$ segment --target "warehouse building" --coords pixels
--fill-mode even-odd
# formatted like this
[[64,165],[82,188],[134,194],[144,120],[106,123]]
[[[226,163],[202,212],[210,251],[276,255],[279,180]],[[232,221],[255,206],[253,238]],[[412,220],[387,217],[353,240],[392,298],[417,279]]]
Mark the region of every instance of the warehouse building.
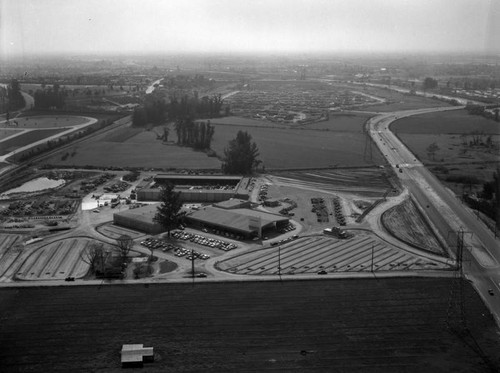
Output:
[[289,219],[282,216],[262,211],[245,208],[224,208],[213,206],[209,206],[185,216],[189,225],[198,228],[205,228],[213,230],[218,230],[246,238],[258,237],[262,237],[268,232],[277,232],[289,225]]
[[159,224],[154,222],[153,219],[157,211],[157,207],[161,204],[157,203],[133,209],[127,210],[113,214],[113,222],[117,225],[151,234],[158,234],[163,232],[166,230]]
[[160,189],[165,184],[170,183],[175,186],[174,190],[181,193],[181,198],[183,202],[203,203],[214,203],[224,201],[234,197],[248,199],[248,186],[250,179],[237,176],[213,175],[204,176],[196,175],[172,174],[157,174],[154,178],[150,185],[139,190],[136,197],[140,201],[159,201]]

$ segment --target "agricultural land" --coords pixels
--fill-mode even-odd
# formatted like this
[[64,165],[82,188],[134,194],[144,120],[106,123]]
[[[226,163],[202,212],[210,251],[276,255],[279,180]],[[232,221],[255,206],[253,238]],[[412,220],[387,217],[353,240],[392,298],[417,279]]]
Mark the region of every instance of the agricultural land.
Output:
[[[59,372],[120,372],[120,349],[123,343],[143,343],[154,348],[155,362],[145,364],[143,371],[162,372],[215,371],[220,372],[249,371],[285,371],[318,372],[329,370],[357,372],[488,372],[499,364],[497,351],[500,347],[493,322],[477,295],[468,284],[465,288],[465,307],[469,317],[467,334],[461,335],[454,332],[456,323],[453,316],[448,317],[448,299],[453,279],[419,278],[396,278],[392,279],[354,279],[330,281],[286,281],[169,284],[27,288],[0,289],[1,342],[0,361],[4,372],[44,371]],[[477,351],[475,342],[483,349]]]

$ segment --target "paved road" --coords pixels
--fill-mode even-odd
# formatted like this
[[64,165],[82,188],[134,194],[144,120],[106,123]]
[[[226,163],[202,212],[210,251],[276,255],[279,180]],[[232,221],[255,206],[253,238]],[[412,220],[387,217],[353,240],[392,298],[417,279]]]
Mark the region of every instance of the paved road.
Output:
[[[421,114],[429,112],[459,109],[463,107],[446,107],[440,108],[413,110],[382,114],[371,119],[367,125],[370,135],[391,165],[399,171],[395,172],[420,206],[426,213],[431,223],[448,243],[451,249],[456,252],[458,239],[457,232],[463,229],[464,255],[464,270],[467,276],[473,283],[494,315],[500,326],[500,242],[467,208],[426,169],[411,152],[389,129],[390,124],[395,120],[403,117]],[[493,297],[489,292],[490,288],[494,293]]]

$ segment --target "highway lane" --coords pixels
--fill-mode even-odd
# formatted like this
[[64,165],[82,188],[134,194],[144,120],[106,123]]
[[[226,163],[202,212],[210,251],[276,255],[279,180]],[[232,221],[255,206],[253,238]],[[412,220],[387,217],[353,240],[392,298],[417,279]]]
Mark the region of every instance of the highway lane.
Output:
[[[397,170],[396,174],[426,214],[431,223],[446,241],[451,249],[456,252],[458,238],[456,233],[460,230],[464,230],[464,271],[467,277],[471,280],[500,325],[500,256],[499,241],[468,209],[464,207],[454,194],[444,187],[434,175],[422,165],[410,150],[391,132],[389,127],[392,122],[403,117],[436,111],[455,110],[462,107],[441,108],[425,109],[386,113],[373,118],[367,123],[367,128],[372,138],[388,161]],[[494,296],[490,295],[490,290],[494,290]]]

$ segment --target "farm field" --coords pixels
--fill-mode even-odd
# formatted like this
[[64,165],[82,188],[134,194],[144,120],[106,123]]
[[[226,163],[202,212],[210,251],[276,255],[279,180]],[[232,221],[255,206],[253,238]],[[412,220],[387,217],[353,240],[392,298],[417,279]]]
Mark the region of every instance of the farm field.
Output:
[[223,125],[215,125],[215,133],[212,147],[218,155],[224,155],[224,149],[230,140],[234,139],[239,130],[246,131],[250,134],[257,145],[260,153],[260,158],[267,169],[305,168],[343,166],[363,166],[386,163],[379,151],[374,149],[372,161],[364,160],[365,137],[361,133],[324,131],[319,130],[267,128]]
[[472,339],[467,335],[460,337],[446,327],[448,300],[452,279],[436,278],[395,278],[389,279],[243,282],[133,285],[24,288],[0,288],[1,345],[0,362],[3,372],[121,372],[120,351],[122,344],[141,343],[154,348],[155,362],[147,363],[141,371],[154,372],[257,372],[278,371],[315,372],[338,371],[381,373],[408,372],[491,372],[499,368],[500,344],[494,321],[471,286],[466,282],[464,294],[468,328],[489,361],[490,368],[472,347]]
[[84,277],[88,271],[89,265],[80,259],[80,252],[94,241],[86,238],[73,238],[53,242],[43,246],[32,252],[30,256],[20,265],[15,275],[16,279],[23,280],[59,280],[64,279],[69,276],[77,278]]
[[411,199],[407,199],[402,203],[384,212],[382,216],[382,222],[385,228],[394,236],[402,241],[426,251],[429,251],[439,255],[447,255],[439,241],[430,228],[425,222]]
[[281,275],[287,275],[316,274],[322,270],[328,273],[361,272],[372,272],[372,253],[373,255],[373,271],[375,272],[435,269],[450,269],[446,265],[423,258],[398,249],[391,246],[371,235],[360,235],[350,239],[341,240],[320,235],[305,237],[282,245],[268,248],[255,250],[220,261],[216,267],[221,270],[236,274],[278,276],[278,266],[281,266]]
[[55,129],[47,129],[33,130],[5,140],[0,142],[0,155],[3,155],[13,151],[14,150],[59,133],[67,129],[68,128],[59,128]]
[[477,115],[469,115],[466,110],[453,110],[451,111],[437,112],[408,117],[397,120],[391,124],[391,130],[399,134],[465,134],[476,131],[497,135],[500,133],[500,123],[494,121]]

